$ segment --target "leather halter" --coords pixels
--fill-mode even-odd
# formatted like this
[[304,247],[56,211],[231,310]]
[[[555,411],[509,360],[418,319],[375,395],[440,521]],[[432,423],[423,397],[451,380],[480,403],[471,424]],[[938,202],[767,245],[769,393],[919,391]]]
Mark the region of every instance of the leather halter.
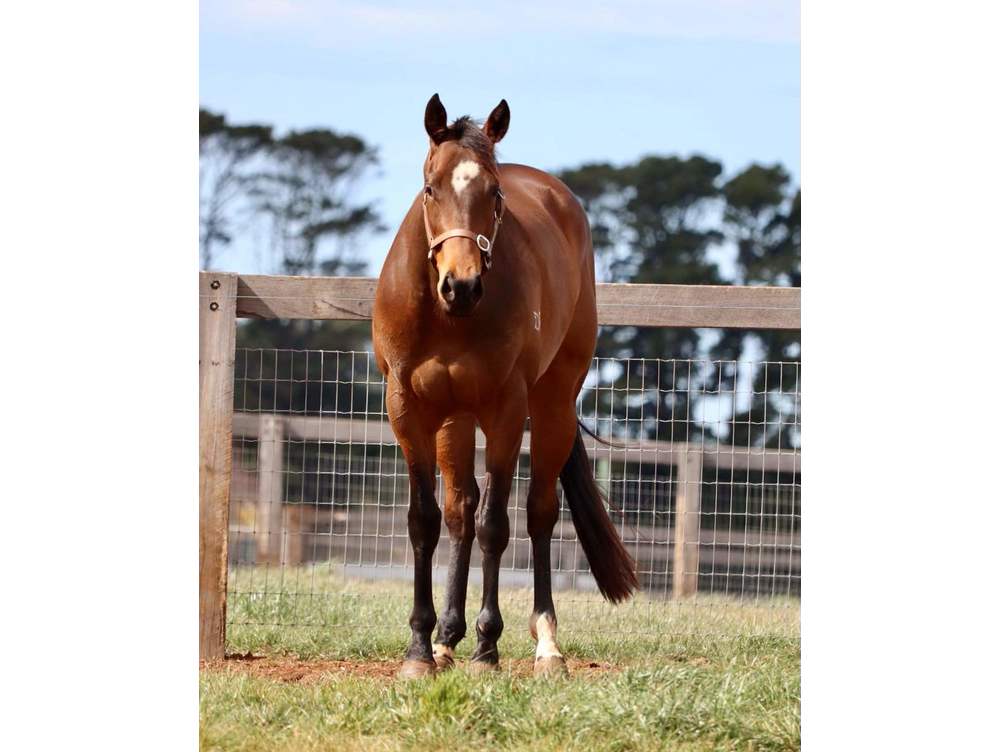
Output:
[[473,240],[481,252],[485,268],[489,270],[492,265],[492,255],[494,243],[500,227],[505,209],[504,201],[505,197],[502,191],[498,186],[496,193],[496,203],[494,211],[494,227],[490,237],[464,229],[451,229],[434,236],[431,229],[426,209],[428,195],[425,191],[423,198],[423,218],[429,247],[428,260],[433,260],[434,250],[447,239],[455,237],[463,237]]

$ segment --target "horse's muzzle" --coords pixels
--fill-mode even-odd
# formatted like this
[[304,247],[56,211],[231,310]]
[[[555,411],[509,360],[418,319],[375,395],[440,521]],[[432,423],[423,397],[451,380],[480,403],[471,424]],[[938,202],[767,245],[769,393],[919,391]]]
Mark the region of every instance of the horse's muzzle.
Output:
[[451,272],[447,272],[439,287],[440,294],[445,310],[449,315],[460,316],[469,316],[482,297],[483,287],[480,275],[464,279],[456,279]]

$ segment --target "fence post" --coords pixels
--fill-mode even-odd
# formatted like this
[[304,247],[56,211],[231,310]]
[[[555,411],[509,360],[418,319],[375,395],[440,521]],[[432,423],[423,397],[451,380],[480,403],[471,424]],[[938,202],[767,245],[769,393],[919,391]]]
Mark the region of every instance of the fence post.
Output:
[[199,276],[199,496],[200,518],[199,553],[199,654],[201,659],[224,658],[227,573],[228,565],[228,532],[232,450],[233,381],[234,375],[237,274],[201,272]]
[[303,504],[283,504],[283,544],[281,550],[281,563],[285,566],[296,566],[301,564],[303,559]]
[[280,417],[270,414],[261,414],[258,434],[258,459],[257,463],[258,483],[258,494],[256,518],[256,564],[279,564],[282,545],[283,461],[284,457],[283,424]]
[[697,591],[700,549],[700,525],[703,454],[699,446],[685,444],[684,449],[679,452],[676,469],[674,571],[673,584],[673,597],[678,598],[694,595]]

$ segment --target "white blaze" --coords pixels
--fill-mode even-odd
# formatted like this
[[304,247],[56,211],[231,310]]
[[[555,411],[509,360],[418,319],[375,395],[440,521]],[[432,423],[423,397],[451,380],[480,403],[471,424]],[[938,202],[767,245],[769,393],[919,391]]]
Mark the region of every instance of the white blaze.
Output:
[[546,614],[544,614],[537,619],[535,627],[537,635],[536,659],[554,657],[563,657],[556,642],[556,623]]
[[452,186],[456,194],[460,194],[464,190],[471,180],[478,176],[481,168],[477,162],[470,160],[466,160],[461,162],[454,168],[451,180]]

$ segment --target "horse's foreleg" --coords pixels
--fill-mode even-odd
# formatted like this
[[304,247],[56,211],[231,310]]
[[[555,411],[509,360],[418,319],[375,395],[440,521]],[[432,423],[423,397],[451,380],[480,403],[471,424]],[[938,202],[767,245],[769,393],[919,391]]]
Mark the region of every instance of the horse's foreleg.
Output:
[[509,541],[509,524],[507,505],[527,415],[526,390],[511,389],[486,420],[480,419],[487,437],[486,456],[486,482],[482,502],[476,517],[476,534],[482,553],[483,593],[481,610],[476,620],[477,645],[472,658],[472,668],[496,668],[499,663],[498,641],[504,627],[498,601],[498,585],[500,561]]
[[434,551],[439,540],[441,516],[435,497],[435,452],[434,435],[419,418],[417,411],[411,408],[401,390],[393,390],[390,383],[390,394],[387,400],[387,409],[394,432],[407,460],[410,482],[410,495],[408,511],[408,531],[414,555],[414,586],[413,607],[409,621],[412,635],[400,675],[409,678],[434,674],[435,668],[431,643],[431,634],[436,618],[432,595],[431,567]]
[[451,668],[454,664],[454,648],[466,633],[465,609],[472,542],[475,537],[475,513],[479,499],[479,491],[475,476],[475,418],[471,415],[463,415],[446,420],[437,435],[437,457],[444,482],[445,493],[444,514],[450,537],[450,553],[444,607],[439,619],[434,648],[434,659],[439,669]]
[[528,627],[536,643],[535,674],[553,674],[566,673],[565,660],[556,641],[557,622],[552,594],[551,573],[551,541],[553,528],[558,518],[557,478],[570,453],[577,430],[575,407],[568,397],[568,389],[562,394],[550,394],[542,384],[532,394],[530,403],[532,429],[531,452],[531,481],[526,504],[528,532],[532,545],[534,584],[534,604]]

